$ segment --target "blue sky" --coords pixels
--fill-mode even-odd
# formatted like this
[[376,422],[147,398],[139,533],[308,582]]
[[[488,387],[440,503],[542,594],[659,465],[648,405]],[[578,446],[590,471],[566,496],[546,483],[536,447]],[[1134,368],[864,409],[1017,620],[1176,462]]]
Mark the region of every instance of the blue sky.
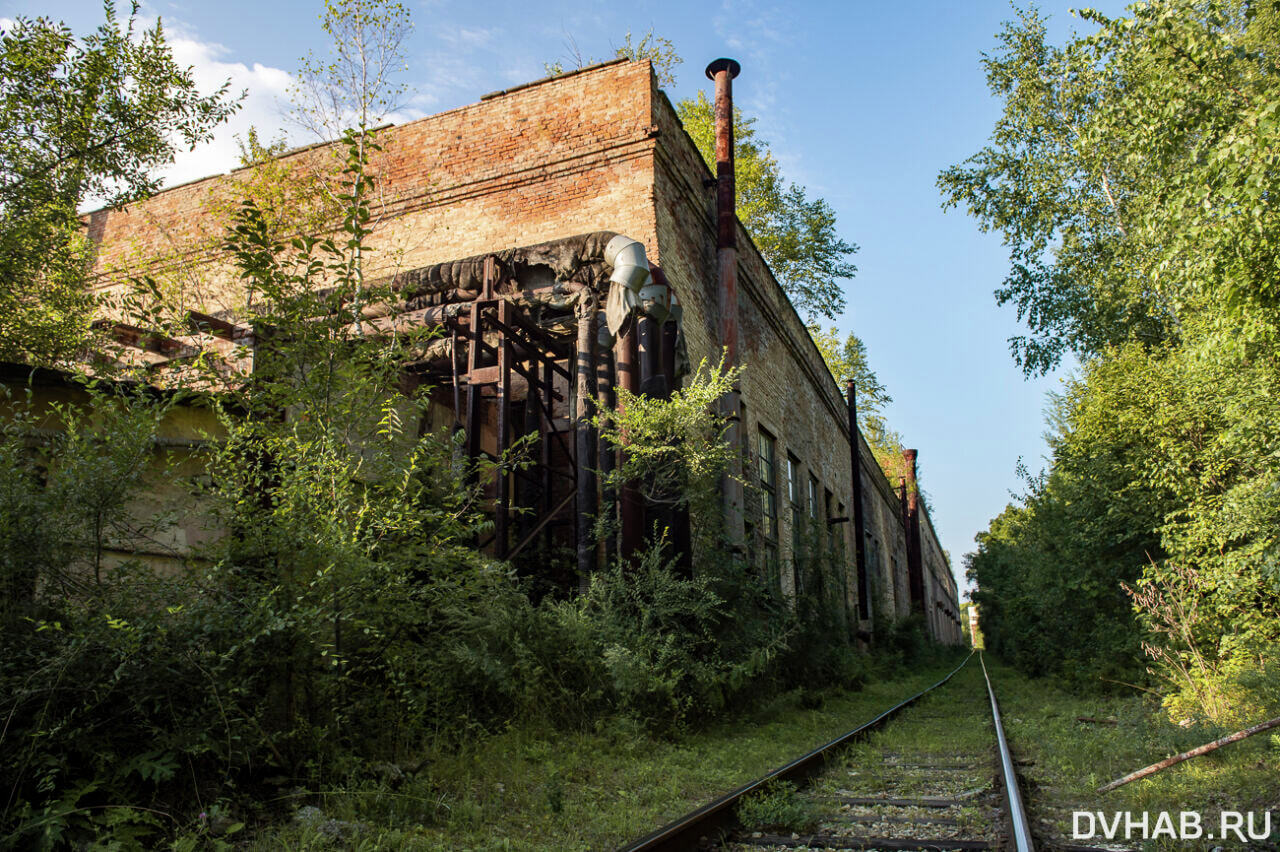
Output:
[[[1061,375],[1026,381],[1009,356],[1007,338],[1020,331],[1011,308],[996,307],[992,294],[1007,270],[1007,256],[997,237],[982,234],[963,211],[942,212],[935,182],[938,172],[982,147],[1000,111],[985,85],[979,57],[1015,9],[1004,0],[852,0],[848,2],[587,2],[583,0],[525,3],[404,0],[416,23],[408,46],[410,103],[401,118],[413,118],[475,101],[485,93],[544,76],[543,62],[569,59],[574,47],[585,58],[609,58],[629,30],[638,36],[651,29],[673,41],[682,58],[673,101],[711,88],[701,71],[712,58],[729,55],[743,64],[734,95],[778,156],[786,176],[833,204],[842,236],[859,245],[857,277],[847,285],[848,310],[839,323],[866,341],[872,366],[895,399],[887,418],[920,453],[921,485],[930,496],[935,526],[963,583],[962,555],[1021,486],[1014,471],[1020,457],[1034,471],[1044,465],[1044,392],[1060,386]],[[227,170],[234,164],[234,134],[253,124],[270,131],[282,126],[278,105],[284,102],[290,74],[307,51],[325,49],[318,0],[224,0],[213,2],[150,0],[141,14],[162,17],[180,57],[208,87],[227,78],[250,93],[243,111],[213,144],[180,159],[170,174],[175,182]],[[102,20],[101,4],[84,0],[3,0],[0,17],[48,15],[83,33]],[[1068,3],[1041,0],[1055,41],[1091,26],[1070,14]],[[1094,2],[1107,14],[1120,14],[1121,2]]]

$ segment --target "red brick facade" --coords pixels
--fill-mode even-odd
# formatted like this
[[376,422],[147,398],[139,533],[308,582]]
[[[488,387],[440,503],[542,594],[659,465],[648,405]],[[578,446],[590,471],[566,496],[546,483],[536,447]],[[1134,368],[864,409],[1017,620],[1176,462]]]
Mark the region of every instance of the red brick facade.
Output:
[[[705,182],[712,176],[655,81],[650,64],[619,61],[488,96],[477,103],[383,131],[384,150],[374,163],[379,189],[374,257],[389,273],[595,231],[614,231],[641,241],[684,305],[684,332],[692,362],[719,353],[714,192]],[[790,456],[802,486],[802,511],[807,513],[811,477],[822,505],[815,510],[825,519],[852,516],[847,417],[843,398],[801,320],[739,224],[740,360],[747,367],[741,392],[746,414],[742,432],[754,451],[762,429],[775,440],[779,505],[778,551],[783,565],[789,564],[792,539],[785,467]],[[203,282],[191,306],[209,313],[236,310],[240,296],[233,278],[192,248],[216,243],[218,224],[207,215],[214,200],[246,175],[239,172],[182,185],[125,210],[90,214],[91,233],[99,246],[96,269],[103,283],[156,262]],[[897,494],[863,444],[862,459],[870,583],[875,613],[890,620],[908,615],[906,541]],[[949,642],[961,639],[955,581],[926,514],[921,523],[926,612],[932,634]],[[829,525],[848,555],[850,611],[856,611],[851,521]],[[282,161],[303,170],[334,154],[330,147],[317,146],[287,155]],[[794,582],[783,570],[784,589]]]

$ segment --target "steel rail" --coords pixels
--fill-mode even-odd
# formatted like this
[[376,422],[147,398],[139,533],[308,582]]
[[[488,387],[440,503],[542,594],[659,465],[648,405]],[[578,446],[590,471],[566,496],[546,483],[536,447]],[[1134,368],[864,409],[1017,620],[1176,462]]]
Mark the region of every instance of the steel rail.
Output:
[[979,657],[990,701],[997,741],[1008,810],[1013,831],[1014,848],[1019,852],[1034,852],[1032,837],[1016,776],[1012,757],[1004,732],[997,700],[985,664],[983,656],[979,652]]
[[972,651],[959,666],[939,681],[908,698],[871,720],[756,780],[725,795],[622,848],[619,852],[691,852],[698,849],[701,838],[734,828],[737,822],[735,807],[742,798],[772,782],[782,780],[790,781],[807,779],[819,773],[828,758],[843,746],[860,738],[879,727],[890,718],[928,693],[946,683],[969,662],[973,655]]

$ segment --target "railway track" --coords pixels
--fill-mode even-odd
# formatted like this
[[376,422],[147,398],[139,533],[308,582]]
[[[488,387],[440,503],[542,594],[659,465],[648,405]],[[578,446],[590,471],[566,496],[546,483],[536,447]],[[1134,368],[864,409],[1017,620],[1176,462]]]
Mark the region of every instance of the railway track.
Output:
[[849,849],[876,850],[957,850],[1004,849],[1028,852],[1034,849],[994,691],[980,654],[970,656],[946,678],[837,739],[626,847],[624,852],[688,852],[713,849],[725,852]]

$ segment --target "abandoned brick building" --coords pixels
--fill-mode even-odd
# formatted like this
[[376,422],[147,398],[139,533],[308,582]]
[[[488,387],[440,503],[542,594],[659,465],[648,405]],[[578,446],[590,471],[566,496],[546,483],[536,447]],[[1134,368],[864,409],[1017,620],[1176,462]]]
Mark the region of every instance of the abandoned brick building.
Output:
[[[878,621],[922,614],[933,637],[946,642],[962,641],[955,579],[913,482],[890,483],[859,434],[850,407],[794,308],[733,213],[732,162],[712,176],[647,64],[620,60],[488,95],[480,102],[385,130],[377,162],[381,211],[371,241],[406,299],[401,312],[367,321],[439,325],[443,332],[416,370],[432,387],[442,415],[465,428],[470,452],[496,454],[521,434],[537,433],[540,459],[534,475],[500,475],[494,485],[495,537],[486,544],[496,555],[517,560],[538,542],[557,538],[569,548],[564,584],[605,557],[585,522],[601,499],[593,470],[609,467],[610,457],[574,419],[584,397],[609,401],[613,386],[662,395],[702,358],[717,361],[723,346],[744,369],[738,398],[729,401],[734,437],[746,451],[743,478],[756,487],[725,489],[730,531],[788,595],[797,588],[794,552],[801,524],[811,524],[843,561],[842,596],[864,639]],[[198,256],[211,235],[205,211],[219,189],[245,177],[235,172],[169,189],[142,203],[90,215],[90,234],[97,247],[96,272],[104,288],[124,275],[181,264],[196,271],[189,298],[194,321],[190,337],[140,344],[136,329],[117,326],[117,338],[139,343],[138,357],[158,363],[196,349],[242,342],[252,334],[236,322],[242,292],[219,261]],[[649,519],[635,494],[619,494],[622,551],[635,546]],[[721,59],[709,68],[721,108],[728,102],[737,63]],[[285,154],[280,163],[299,167],[327,152],[317,146]],[[913,480],[915,461],[911,450],[904,480]]]

